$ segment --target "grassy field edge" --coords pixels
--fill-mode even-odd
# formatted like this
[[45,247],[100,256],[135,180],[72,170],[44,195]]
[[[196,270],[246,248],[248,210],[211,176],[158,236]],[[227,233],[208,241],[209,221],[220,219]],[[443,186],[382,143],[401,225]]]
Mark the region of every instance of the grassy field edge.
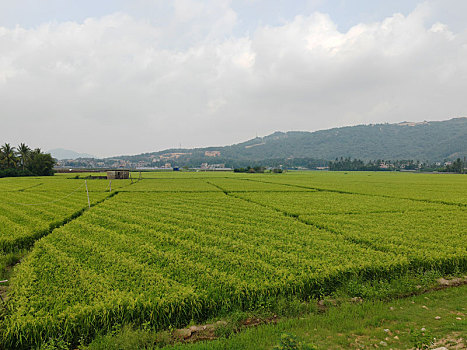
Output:
[[[305,303],[296,299],[283,300],[282,304],[248,312],[233,312],[220,318],[209,320],[208,331],[200,331],[204,326],[192,326],[194,333],[187,337],[187,329],[172,329],[162,332],[156,332],[143,327],[124,326],[109,333],[100,335],[88,346],[81,345],[81,350],[112,349],[155,349],[159,348],[185,350],[200,349],[270,349],[279,344],[286,333],[314,349],[340,349],[355,348],[384,347],[399,349],[415,348],[417,344],[429,346],[441,341],[461,342],[466,337],[467,285],[448,287],[439,283],[438,274],[433,271],[420,276],[403,276],[398,279],[389,281],[375,281],[364,283],[356,280],[335,293],[319,301],[313,300]],[[358,294],[360,289],[367,291],[365,298],[351,296]]]

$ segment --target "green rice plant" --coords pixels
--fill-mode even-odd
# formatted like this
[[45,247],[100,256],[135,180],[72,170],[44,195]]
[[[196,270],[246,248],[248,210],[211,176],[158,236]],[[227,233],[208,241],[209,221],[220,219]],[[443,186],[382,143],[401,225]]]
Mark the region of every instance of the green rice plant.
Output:
[[[305,300],[330,294],[346,285],[355,294],[365,296],[381,293],[390,283],[378,285],[377,280],[389,281],[397,276],[436,271],[440,274],[467,271],[467,217],[462,199],[449,201],[435,187],[446,189],[448,184],[465,186],[465,178],[420,176],[420,184],[406,174],[388,174],[358,173],[354,174],[292,173],[278,175],[155,173],[138,182],[116,182],[119,194],[110,198],[105,188],[106,181],[89,180],[91,203],[96,204],[88,211],[85,192],[74,192],[68,199],[45,206],[20,206],[11,204],[26,199],[41,202],[51,201],[79,181],[62,177],[0,182],[0,192],[5,198],[0,204],[0,249],[7,252],[34,245],[11,279],[6,315],[0,326],[1,343],[10,348],[27,348],[49,344],[52,339],[60,339],[72,345],[115,330],[126,324],[157,330],[183,326],[235,310],[248,311],[279,308],[281,300]],[[427,191],[421,196],[410,186]]]

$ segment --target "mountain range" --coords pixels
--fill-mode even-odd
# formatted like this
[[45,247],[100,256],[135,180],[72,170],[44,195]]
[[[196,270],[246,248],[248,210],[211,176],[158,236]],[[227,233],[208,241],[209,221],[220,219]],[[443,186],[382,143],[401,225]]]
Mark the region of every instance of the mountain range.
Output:
[[467,117],[443,121],[405,122],[394,124],[374,124],[343,127],[313,132],[297,131],[279,132],[263,137],[259,137],[240,143],[228,146],[187,149],[170,149],[162,151],[131,156],[117,157],[133,161],[157,160],[164,161],[173,161],[177,163],[198,162],[203,161],[228,163],[230,161],[256,161],[270,159],[311,158],[315,159],[332,160],[339,157],[348,157],[366,160],[387,159],[385,160],[405,159],[438,161],[467,156]]
[[[312,132],[300,131],[279,132],[263,137],[258,137],[241,143],[225,146],[188,149],[169,149],[144,154],[113,157],[97,160],[80,160],[68,162],[65,166],[92,167],[159,167],[168,165],[197,167],[204,163],[230,167],[254,166],[259,165],[276,166],[280,164],[291,166],[301,166],[312,168],[327,165],[328,161],[343,157],[357,158],[365,161],[374,160],[416,160],[433,162],[467,157],[467,118],[463,117],[442,121],[406,122],[350,126]],[[60,157],[71,158],[72,153],[61,153]],[[90,158],[89,155],[79,155],[83,158]]]

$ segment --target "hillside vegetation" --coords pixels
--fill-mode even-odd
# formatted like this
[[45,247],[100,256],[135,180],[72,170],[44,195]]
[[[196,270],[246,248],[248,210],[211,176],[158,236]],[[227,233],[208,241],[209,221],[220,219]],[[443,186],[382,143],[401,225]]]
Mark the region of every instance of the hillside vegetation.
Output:
[[339,157],[348,157],[369,160],[384,159],[389,160],[404,159],[409,160],[434,161],[453,160],[467,156],[467,118],[456,118],[446,121],[424,122],[420,123],[378,124],[352,126],[312,132],[297,131],[277,132],[265,137],[258,137],[245,142],[228,146],[191,149],[172,149],[132,156],[114,157],[131,161],[147,161],[154,165],[162,165],[169,161],[172,165],[185,166],[199,166],[202,162],[215,163],[222,163],[233,167],[251,165],[265,165],[274,166],[281,164],[288,166],[300,166],[313,167],[325,165],[326,161],[333,160]]
[[409,159],[432,160],[453,159],[467,154],[467,118],[459,118],[441,122],[431,122],[416,124],[386,124],[364,125],[331,129],[314,132],[303,132],[293,131],[285,133],[277,132],[261,139],[256,139],[240,144],[224,148],[224,156],[256,159],[291,157],[312,157],[330,160],[340,157],[349,157],[367,160],[374,159]]

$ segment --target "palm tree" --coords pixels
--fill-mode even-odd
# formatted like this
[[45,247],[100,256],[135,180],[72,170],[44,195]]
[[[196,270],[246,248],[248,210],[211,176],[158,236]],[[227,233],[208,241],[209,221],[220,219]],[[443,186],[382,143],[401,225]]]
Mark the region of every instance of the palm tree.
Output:
[[23,171],[25,170],[25,166],[28,159],[31,150],[26,144],[22,143],[17,147],[17,153],[19,154],[21,161]]
[[8,143],[5,143],[4,145],[0,147],[1,155],[6,164],[7,168],[10,168],[10,164],[12,164],[14,165],[16,161],[15,154],[15,147],[10,147],[12,146]]

